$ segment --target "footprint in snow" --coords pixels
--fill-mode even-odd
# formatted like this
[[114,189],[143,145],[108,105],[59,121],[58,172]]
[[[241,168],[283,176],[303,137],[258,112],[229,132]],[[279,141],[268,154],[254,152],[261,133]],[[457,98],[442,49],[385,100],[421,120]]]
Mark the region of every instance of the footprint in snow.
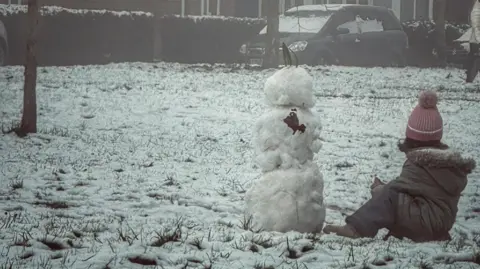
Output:
[[82,114],[82,118],[87,119],[91,119],[95,117],[95,115],[91,114]]

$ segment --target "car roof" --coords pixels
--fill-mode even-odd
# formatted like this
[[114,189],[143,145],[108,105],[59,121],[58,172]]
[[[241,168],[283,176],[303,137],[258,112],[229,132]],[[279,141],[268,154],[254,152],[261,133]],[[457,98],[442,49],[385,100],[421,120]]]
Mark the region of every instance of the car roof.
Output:
[[343,9],[355,9],[366,10],[373,11],[371,10],[383,11],[388,10],[388,8],[381,6],[359,5],[361,4],[323,4],[319,5],[302,5],[294,7],[291,8],[284,12],[288,13],[298,11],[337,11]]

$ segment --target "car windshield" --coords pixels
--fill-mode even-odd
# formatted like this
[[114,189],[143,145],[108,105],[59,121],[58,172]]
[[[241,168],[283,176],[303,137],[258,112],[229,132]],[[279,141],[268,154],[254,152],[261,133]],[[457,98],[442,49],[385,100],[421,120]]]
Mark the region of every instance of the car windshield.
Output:
[[[289,10],[279,17],[279,33],[318,33],[322,28],[334,12],[333,10],[293,10]],[[267,25],[260,32],[260,34],[266,34],[267,30]]]

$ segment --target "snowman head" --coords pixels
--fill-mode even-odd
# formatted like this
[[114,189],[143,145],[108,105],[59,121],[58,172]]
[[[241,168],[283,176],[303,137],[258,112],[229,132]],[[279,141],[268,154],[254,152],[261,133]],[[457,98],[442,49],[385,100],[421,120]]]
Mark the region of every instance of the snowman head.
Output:
[[286,106],[290,107],[292,106],[304,108],[311,108],[316,104],[313,95],[313,78],[304,68],[290,65],[292,62],[288,52],[288,48],[284,45],[283,48],[285,61],[287,65],[283,68],[277,71],[271,76],[267,80],[264,86],[264,90],[267,103],[272,106]]

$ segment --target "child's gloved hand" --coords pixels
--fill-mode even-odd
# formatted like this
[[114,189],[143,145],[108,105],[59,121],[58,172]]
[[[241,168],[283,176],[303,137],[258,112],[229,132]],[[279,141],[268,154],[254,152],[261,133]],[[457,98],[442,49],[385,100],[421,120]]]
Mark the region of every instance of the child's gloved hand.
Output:
[[373,189],[379,186],[384,185],[386,184],[376,176],[378,175],[374,175],[373,183],[371,184],[370,188]]
[[378,192],[382,189],[385,184],[383,181],[381,181],[375,174],[373,181],[373,182],[370,187],[371,191],[371,195],[374,196],[374,194]]

